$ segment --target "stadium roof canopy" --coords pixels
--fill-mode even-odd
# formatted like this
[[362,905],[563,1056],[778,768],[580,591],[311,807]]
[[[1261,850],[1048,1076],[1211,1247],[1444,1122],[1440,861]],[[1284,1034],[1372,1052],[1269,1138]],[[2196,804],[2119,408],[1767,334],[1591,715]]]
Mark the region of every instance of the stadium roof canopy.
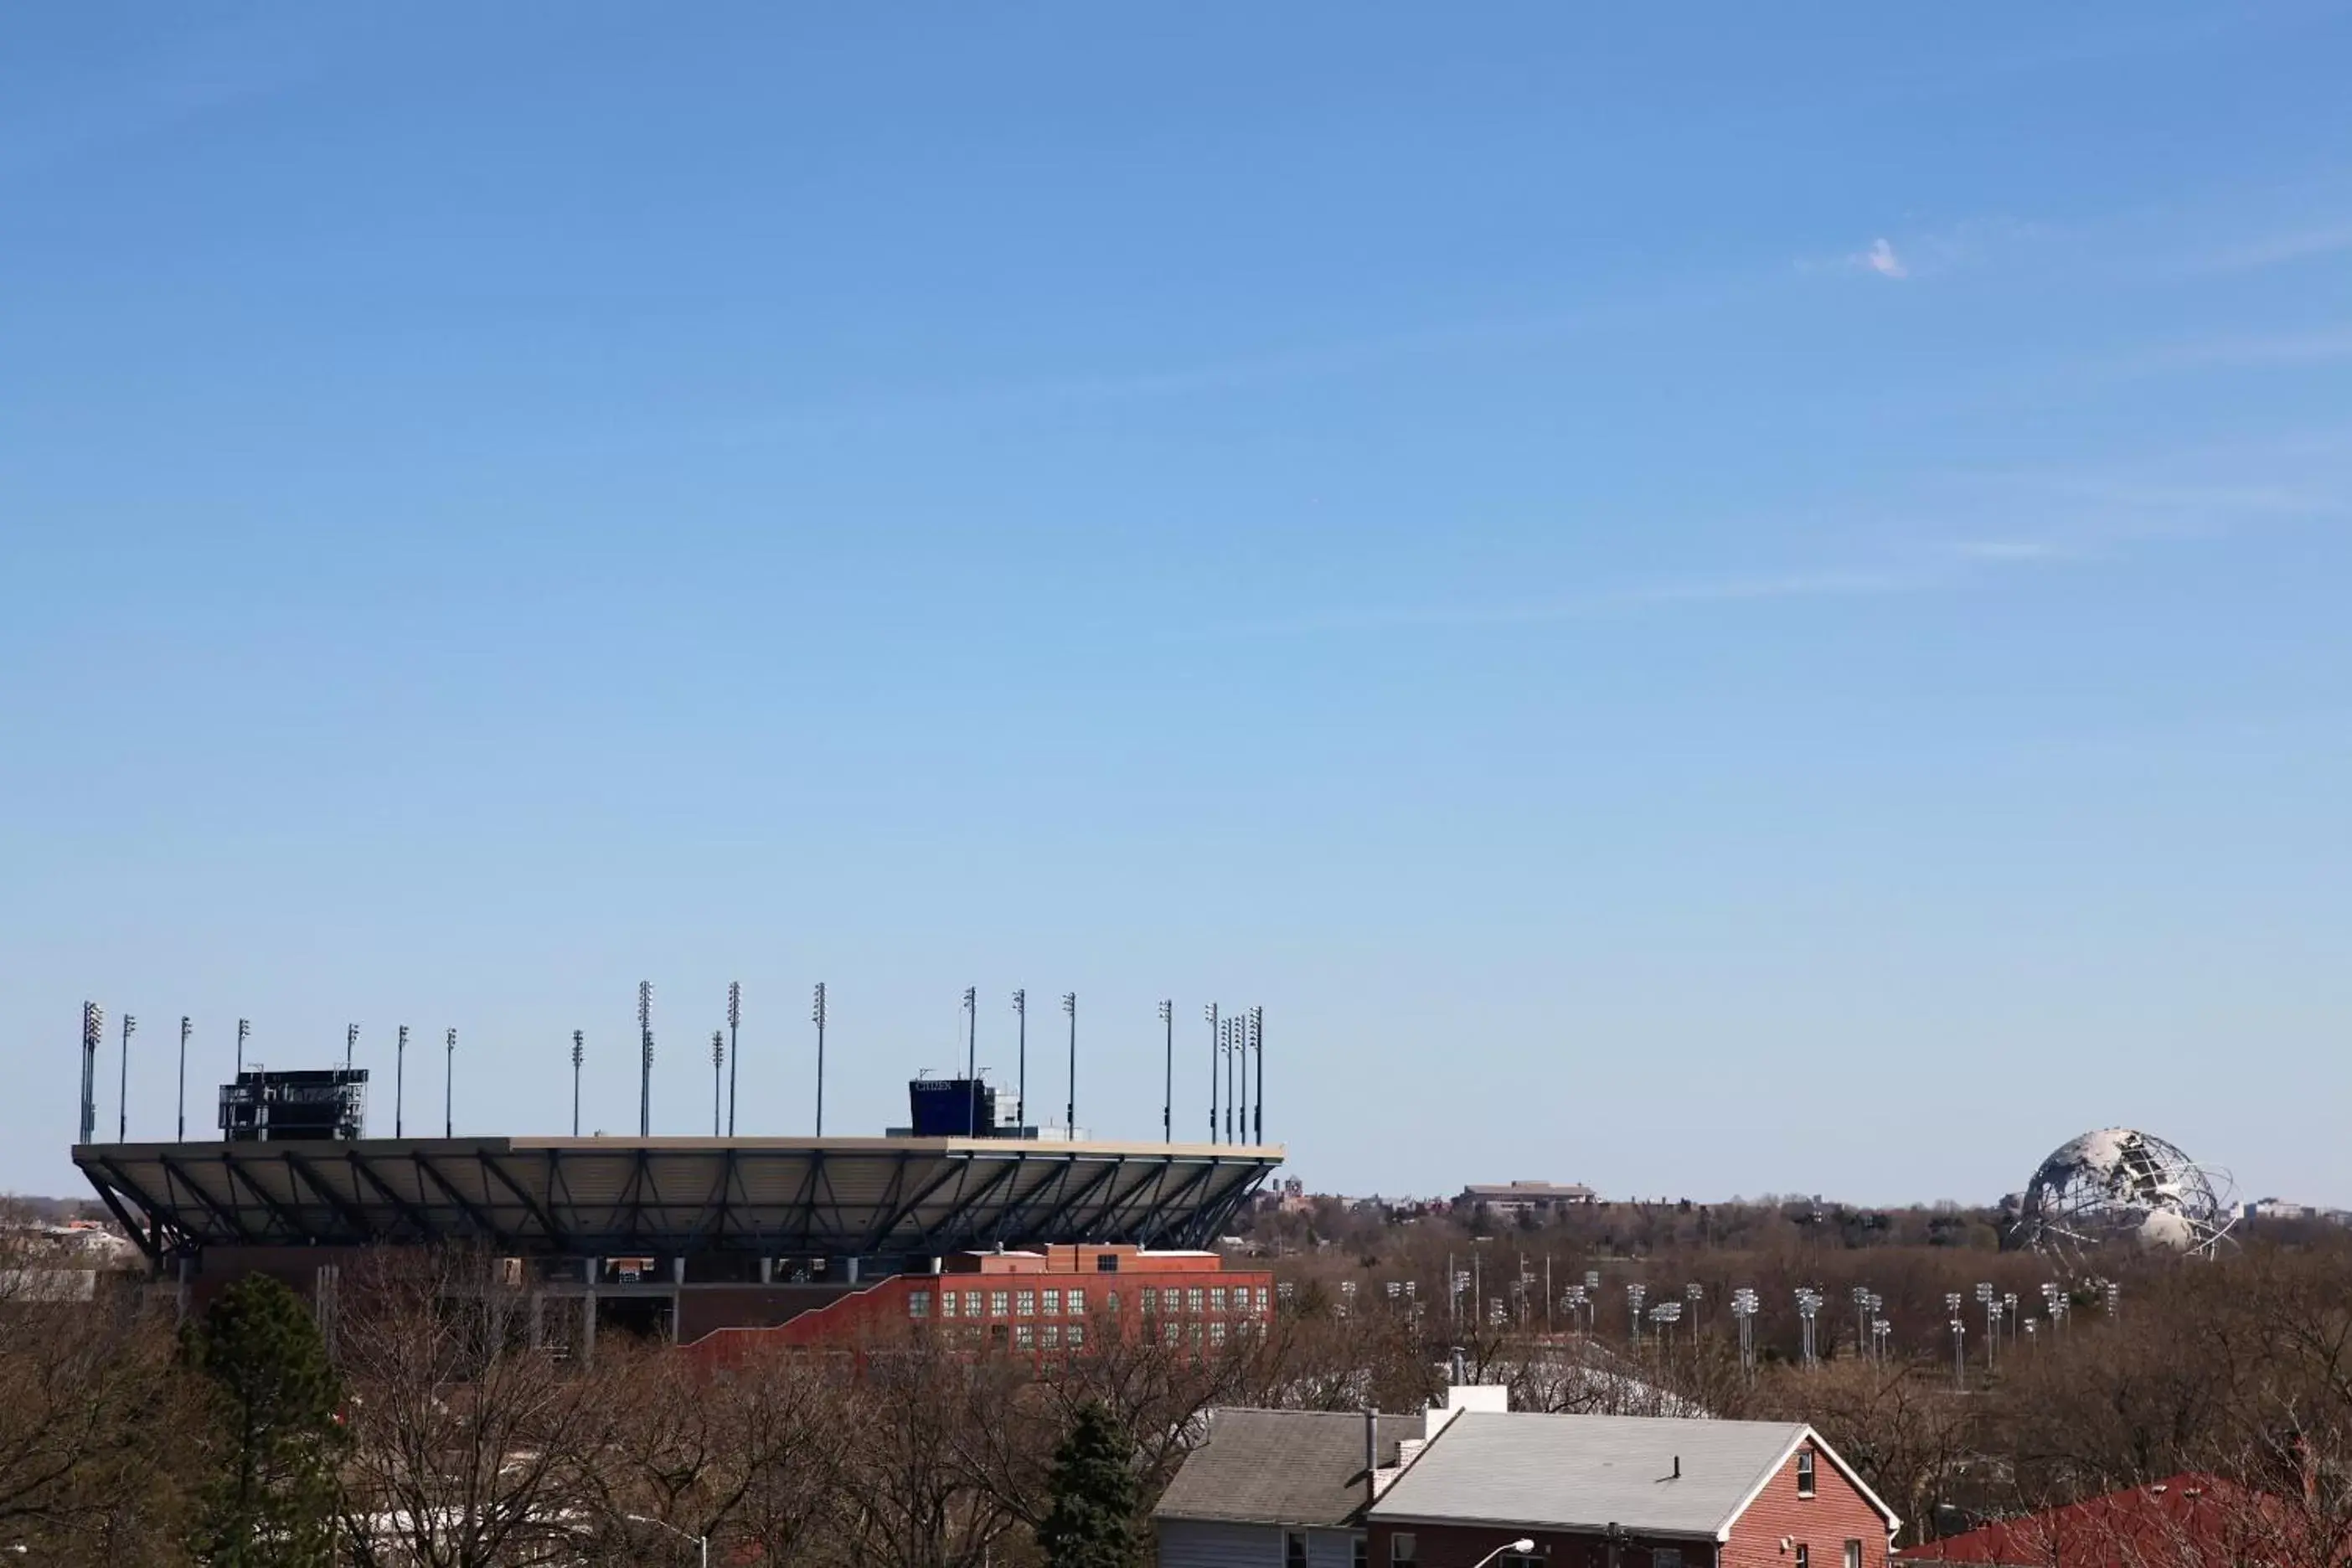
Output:
[[460,1138],[457,1139],[90,1144],[73,1149],[77,1165],[152,1258],[211,1247],[454,1243],[492,1244],[509,1255],[583,1257],[719,1252],[776,1257],[934,1256],[970,1249],[1072,1241],[1185,1247],[1212,1245],[1236,1209],[1284,1157],[1280,1147],[950,1139]]

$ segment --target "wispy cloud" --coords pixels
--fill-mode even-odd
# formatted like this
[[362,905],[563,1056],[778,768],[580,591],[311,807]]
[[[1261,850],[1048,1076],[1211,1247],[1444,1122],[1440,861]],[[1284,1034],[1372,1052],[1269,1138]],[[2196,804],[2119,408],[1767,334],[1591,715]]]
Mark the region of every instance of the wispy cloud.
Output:
[[1874,239],[1870,247],[1855,258],[1858,264],[1885,278],[1898,279],[1908,278],[1909,272],[1887,238],[1881,237]]
[[2352,222],[2339,222],[2273,234],[2231,245],[2200,257],[2191,269],[2203,272],[2231,272],[2261,269],[2352,251]]
[[2352,358],[2352,325],[2331,324],[2284,331],[2218,333],[2161,344],[2119,360],[2115,368],[2126,374],[2145,374],[2199,369],[2258,368],[2332,363]]

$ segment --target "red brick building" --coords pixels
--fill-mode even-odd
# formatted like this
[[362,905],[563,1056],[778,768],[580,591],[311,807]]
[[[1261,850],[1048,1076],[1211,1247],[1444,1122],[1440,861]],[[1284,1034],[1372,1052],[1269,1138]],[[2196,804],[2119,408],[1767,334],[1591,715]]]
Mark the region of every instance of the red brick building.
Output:
[[967,1252],[946,1257],[936,1273],[896,1275],[835,1297],[772,1326],[721,1328],[691,1342],[695,1352],[724,1361],[757,1346],[853,1348],[919,1328],[971,1348],[1039,1354],[1083,1348],[1103,1335],[1150,1336],[1165,1344],[1208,1352],[1271,1322],[1274,1302],[1273,1275],[1265,1269],[1227,1268],[1219,1254],[1204,1251],[1156,1251],[1130,1246],[1077,1244],[1016,1251]]
[[[1472,1412],[1448,1421],[1369,1510],[1368,1568],[1475,1568],[1492,1552],[1500,1568],[1888,1568],[1890,1542],[1900,1521],[1808,1426],[1801,1424],[1617,1416]],[[1535,1542],[1530,1553],[1507,1550],[1520,1538]]]

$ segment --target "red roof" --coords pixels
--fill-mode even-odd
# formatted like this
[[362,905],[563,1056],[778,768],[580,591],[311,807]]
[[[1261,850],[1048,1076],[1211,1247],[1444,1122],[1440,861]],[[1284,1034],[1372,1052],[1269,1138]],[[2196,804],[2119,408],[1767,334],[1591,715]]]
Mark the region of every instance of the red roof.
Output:
[[2146,1568],[2152,1564],[2258,1564],[2287,1562],[2292,1520],[2278,1500],[2211,1476],[2187,1473],[2051,1510],[2004,1521],[1896,1553],[1901,1563],[1973,1563],[2018,1568]]

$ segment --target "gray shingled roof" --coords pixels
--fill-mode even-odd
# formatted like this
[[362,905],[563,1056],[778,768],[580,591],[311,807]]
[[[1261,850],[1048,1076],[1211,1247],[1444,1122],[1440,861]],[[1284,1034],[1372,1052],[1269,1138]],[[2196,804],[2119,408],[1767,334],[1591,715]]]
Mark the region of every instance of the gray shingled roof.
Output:
[[[1155,1517],[1321,1527],[1341,1526],[1355,1518],[1364,1500],[1364,1436],[1361,1413],[1232,1408],[1212,1411],[1206,1442],[1189,1456],[1155,1509]],[[1378,1418],[1380,1462],[1383,1468],[1396,1464],[1400,1439],[1421,1436],[1421,1416],[1384,1415]]]
[[[1382,1521],[1456,1521],[1595,1531],[1612,1522],[1640,1533],[1716,1537],[1727,1529],[1748,1498],[1808,1430],[1801,1424],[1602,1415],[1469,1413],[1456,1417],[1375,1504],[1370,1517]],[[1679,1456],[1681,1479],[1671,1479]]]

